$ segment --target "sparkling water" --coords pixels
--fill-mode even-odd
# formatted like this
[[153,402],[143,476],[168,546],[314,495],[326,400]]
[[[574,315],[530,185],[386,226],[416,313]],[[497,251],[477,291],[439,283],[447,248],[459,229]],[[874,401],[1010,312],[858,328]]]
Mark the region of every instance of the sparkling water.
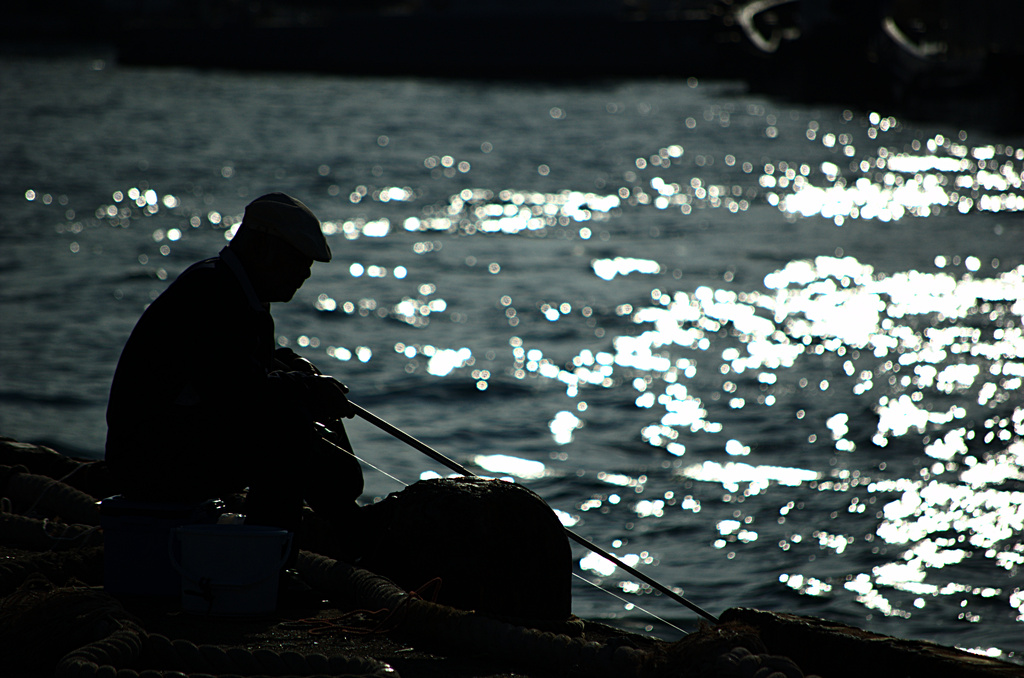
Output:
[[[51,60],[0,58],[0,324],[0,433],[94,459],[102,456],[107,392],[120,349],[143,308],[186,266],[223,248],[250,199],[280,189],[308,203],[323,221],[336,260],[320,265],[290,304],[274,306],[278,339],[350,386],[352,400],[483,475],[515,479],[544,496],[566,525],[716,615],[727,607],[748,606],[825,617],[898,636],[933,640],[1020,662],[1024,652],[1024,406],[1024,232],[1024,142],[949,125],[923,125],[878,111],[795,104],[748,93],[740,83],[636,80],[557,85],[231,73],[119,67],[105,58],[89,55]],[[574,546],[576,572],[615,595],[575,582],[575,613],[669,638],[696,627],[697,616],[605,561]],[[347,426],[357,454],[389,475],[366,468],[368,502],[446,469],[360,420]]]

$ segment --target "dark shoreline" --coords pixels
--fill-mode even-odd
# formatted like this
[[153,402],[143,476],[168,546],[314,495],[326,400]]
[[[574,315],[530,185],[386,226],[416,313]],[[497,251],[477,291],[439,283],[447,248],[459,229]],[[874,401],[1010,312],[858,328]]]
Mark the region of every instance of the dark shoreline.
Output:
[[1022,666],[927,642],[884,636],[830,620],[745,608],[731,608],[679,641],[669,642],[569,616],[566,620],[507,620],[430,602],[373,573],[309,550],[300,552],[297,569],[315,596],[304,595],[268,614],[235,618],[185,614],[176,600],[110,596],[103,589],[104,555],[97,500],[110,490],[104,464],[70,458],[51,449],[0,437],[0,496],[6,497],[0,517],[0,653],[4,675],[25,678],[56,674],[142,676],[165,670],[214,674],[262,673],[308,673],[290,667],[360,665],[360,675],[384,678],[390,665],[407,678],[518,678],[574,675],[647,678],[677,678],[681,676],[752,676],[759,668],[782,671],[788,678],[927,675],[939,678],[1008,678],[1020,676]]
[[675,13],[641,15],[622,11],[370,11],[355,9],[330,10],[314,2],[289,11],[273,4],[260,15],[238,9],[202,10],[182,2],[159,13],[85,12],[81,6],[54,0],[64,11],[43,17],[44,8],[22,9],[0,30],[0,53],[60,54],[77,43],[104,46],[122,66],[178,67],[256,72],[302,72],[359,76],[522,81],[559,83],[629,79],[728,80],[744,82],[752,91],[785,100],[876,110],[917,120],[1017,135],[1024,134],[1024,79],[1019,65],[1024,49],[1012,26],[1024,25],[1024,4],[999,2],[993,18],[961,8],[962,3],[876,0],[864,3],[833,2],[825,11],[782,0],[754,16],[741,10],[752,3],[694,0]]

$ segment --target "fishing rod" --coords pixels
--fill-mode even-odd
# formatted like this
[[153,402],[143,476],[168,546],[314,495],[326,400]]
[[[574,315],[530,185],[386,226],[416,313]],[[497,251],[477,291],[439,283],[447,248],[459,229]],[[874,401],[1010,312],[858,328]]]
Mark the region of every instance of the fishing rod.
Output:
[[[678,626],[649,610],[641,606],[631,602],[611,591],[598,585],[573,571],[572,576],[587,585],[593,587],[625,604],[629,605],[669,627],[674,629],[685,635],[687,632]],[[350,451],[353,455],[360,463],[392,480],[397,484],[406,487],[410,486],[407,483],[375,465],[364,457],[362,457]],[[330,431],[321,425],[317,424],[325,431],[329,433]]]
[[[634,568],[592,542],[563,526],[568,537],[583,547],[604,558],[658,591],[690,609],[715,624],[720,623],[716,617],[664,585]],[[412,447],[434,460],[467,477],[476,477],[476,474],[457,462],[361,407],[349,401],[350,405],[357,416]]]

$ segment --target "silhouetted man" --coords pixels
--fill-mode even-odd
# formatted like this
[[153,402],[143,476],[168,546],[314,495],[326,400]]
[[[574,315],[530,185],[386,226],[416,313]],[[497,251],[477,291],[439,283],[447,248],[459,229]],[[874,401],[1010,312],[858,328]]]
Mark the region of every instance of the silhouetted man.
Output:
[[197,502],[250,488],[246,500],[247,523],[298,529],[304,499],[319,515],[340,526],[353,515],[363,483],[360,465],[350,453],[322,439],[315,424],[353,415],[343,386],[289,350],[277,348],[269,303],[289,301],[309,276],[313,261],[330,262],[331,253],[316,217],[302,202],[281,193],[272,193],[250,203],[234,237],[218,256],[195,264],[182,273],[143,313],[125,346],[113,380],[107,412],[106,461],[124,496],[129,499]]

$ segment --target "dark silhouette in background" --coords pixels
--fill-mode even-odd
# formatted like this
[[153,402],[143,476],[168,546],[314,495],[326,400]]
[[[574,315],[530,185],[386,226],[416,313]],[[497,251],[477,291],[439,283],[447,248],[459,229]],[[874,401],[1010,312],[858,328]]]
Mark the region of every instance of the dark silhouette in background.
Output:
[[345,394],[346,388],[289,350],[276,348],[271,302],[288,302],[309,276],[313,261],[330,262],[331,254],[316,217],[301,202],[277,192],[252,201],[233,240],[218,256],[195,264],[182,273],[144,312],[124,348],[113,380],[107,412],[106,461],[119,492],[131,500],[196,503],[249,489],[245,505],[246,523],[299,530],[304,501],[337,529],[352,521],[363,485],[361,467],[349,451],[347,439],[324,440],[316,423],[353,415]]
[[934,121],[1020,132],[1022,103],[1020,66],[1024,45],[1017,35],[1024,22],[1024,3],[1013,0],[966,3],[961,0],[394,0],[379,2],[360,0],[239,1],[154,0],[43,0],[10,8],[0,29],[0,49],[28,49],[44,54],[75,41],[108,44],[121,64],[325,72],[364,75],[403,75],[484,79],[578,80],[620,78],[689,78],[742,80],[757,91],[807,102],[823,102]]

